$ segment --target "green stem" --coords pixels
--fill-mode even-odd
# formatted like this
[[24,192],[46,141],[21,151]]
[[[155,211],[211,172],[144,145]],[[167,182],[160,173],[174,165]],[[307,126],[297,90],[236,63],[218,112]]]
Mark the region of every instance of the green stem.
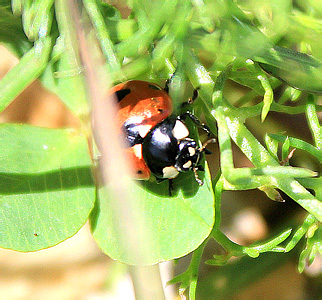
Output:
[[285,248],[285,252],[289,252],[291,250],[297,245],[300,240],[307,232],[311,225],[313,225],[315,221],[316,223],[316,219],[313,215],[309,214],[303,223],[294,234],[291,240],[287,245]]
[[[259,103],[259,104],[249,107],[242,107],[237,109],[233,108],[233,112],[232,112],[235,116],[240,118],[244,120],[245,119],[253,117],[260,115],[263,107],[263,103]],[[274,111],[276,112],[290,114],[290,115],[297,114],[301,114],[307,111],[307,106],[305,105],[301,105],[293,107],[288,106],[273,102],[270,107],[270,111]],[[322,105],[316,105],[315,109],[319,112],[321,112],[322,110]]]
[[306,115],[310,129],[312,133],[316,147],[321,151],[322,149],[322,130],[320,125],[319,122],[314,101],[313,95],[309,95],[308,98],[306,106]]
[[98,39],[101,46],[103,52],[112,71],[117,72],[121,70],[121,65],[115,53],[114,47],[109,34],[106,27],[104,19],[97,6],[97,1],[93,0],[84,0],[83,3],[96,30],[98,34]]
[[29,39],[34,40],[35,40],[39,37],[43,37],[49,35],[49,32],[51,27],[53,16],[52,5],[53,7],[54,0],[43,0],[38,3],[34,4],[33,5],[35,14],[30,27],[29,30],[29,36],[28,34]]
[[43,73],[47,65],[52,48],[52,39],[48,37],[39,39],[40,40],[36,41],[34,47],[27,53],[22,57],[19,63],[8,72],[0,82],[0,88],[1,92],[0,99],[0,113],[28,86]]

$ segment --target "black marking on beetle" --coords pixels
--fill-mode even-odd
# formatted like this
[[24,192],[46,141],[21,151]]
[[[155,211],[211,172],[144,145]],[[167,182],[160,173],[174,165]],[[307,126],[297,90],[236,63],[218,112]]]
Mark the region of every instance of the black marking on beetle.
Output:
[[118,102],[119,102],[128,95],[131,91],[130,89],[122,89],[118,91],[117,90],[115,94]]
[[137,144],[142,144],[143,140],[143,139],[140,135],[139,130],[140,132],[140,124],[131,123],[129,119],[129,122],[125,122],[122,127],[122,130],[127,139],[128,145],[130,147],[131,147]]

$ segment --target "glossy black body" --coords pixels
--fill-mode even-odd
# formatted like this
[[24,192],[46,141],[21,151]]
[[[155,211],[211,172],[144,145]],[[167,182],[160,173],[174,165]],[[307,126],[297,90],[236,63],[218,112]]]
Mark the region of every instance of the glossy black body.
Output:
[[175,125],[176,121],[176,117],[170,116],[161,122],[150,131],[144,139],[142,145],[142,149],[143,157],[147,165],[151,171],[155,176],[159,178],[163,178],[163,169],[168,166],[174,166],[176,162],[176,158],[179,151],[178,141],[173,135],[172,131]]

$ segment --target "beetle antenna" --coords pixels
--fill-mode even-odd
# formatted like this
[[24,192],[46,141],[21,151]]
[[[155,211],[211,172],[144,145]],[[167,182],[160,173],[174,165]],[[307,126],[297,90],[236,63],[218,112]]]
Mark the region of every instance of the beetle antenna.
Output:
[[194,114],[189,111],[187,111],[181,114],[177,117],[178,119],[184,121],[188,118],[190,118],[190,119],[197,127],[201,128],[206,132],[209,137],[211,133],[211,132],[209,127],[205,124],[200,121]]

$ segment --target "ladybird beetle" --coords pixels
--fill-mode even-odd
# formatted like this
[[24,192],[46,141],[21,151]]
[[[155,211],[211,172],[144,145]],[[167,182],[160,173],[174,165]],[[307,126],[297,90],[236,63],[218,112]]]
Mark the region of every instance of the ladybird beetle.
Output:
[[129,146],[126,150],[126,154],[133,164],[136,179],[148,180],[152,173],[156,178],[158,182],[168,179],[170,180],[178,176],[179,172],[193,171],[197,182],[201,185],[202,181],[198,177],[197,170],[204,170],[200,163],[202,152],[211,152],[205,148],[207,144],[214,140],[210,140],[203,146],[198,148],[198,143],[189,137],[189,131],[184,122],[187,117],[191,118],[194,123],[202,127],[209,133],[208,127],[201,123],[190,111],[177,116],[172,115],[172,101],[166,90],[156,84],[138,80],[132,80],[117,85],[109,91],[109,95],[114,94],[119,104],[119,110],[117,116],[120,126],[126,137]]

